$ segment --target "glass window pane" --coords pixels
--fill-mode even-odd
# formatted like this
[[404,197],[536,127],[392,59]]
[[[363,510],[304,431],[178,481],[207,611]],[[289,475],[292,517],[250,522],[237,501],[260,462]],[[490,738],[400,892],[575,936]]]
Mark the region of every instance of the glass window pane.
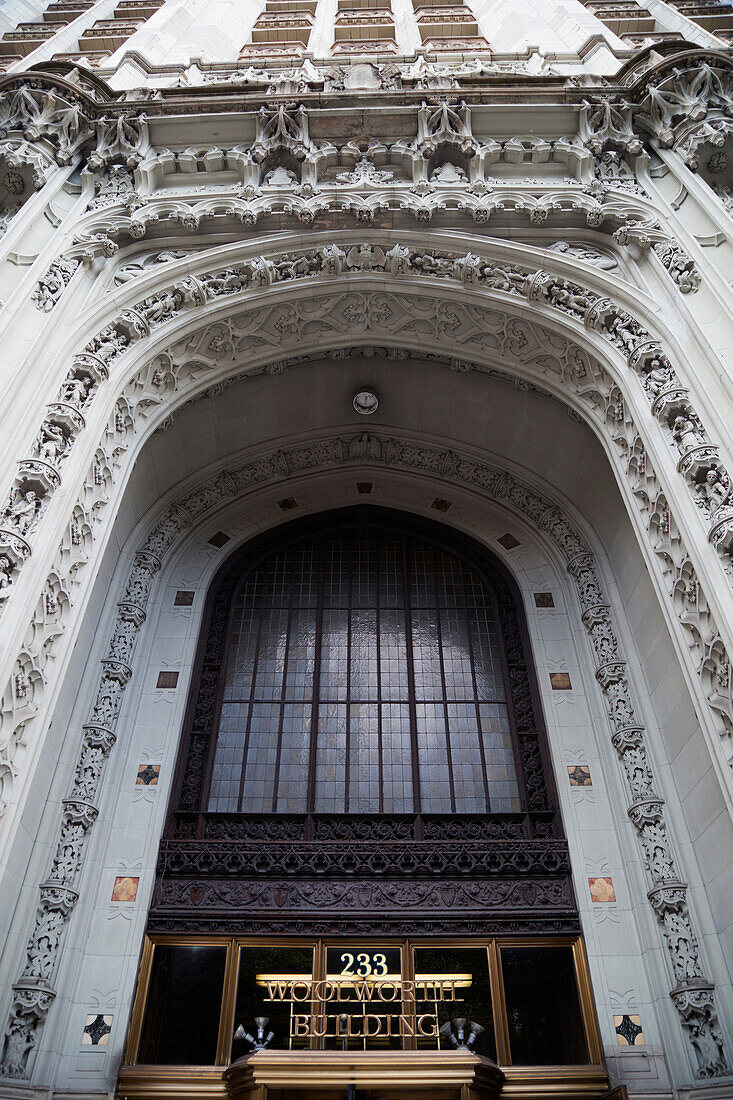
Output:
[[452,809],[450,774],[448,762],[444,707],[442,703],[416,703],[416,717],[420,786],[421,806],[423,813],[450,813]]
[[522,809],[506,702],[498,627],[491,591],[462,560],[409,534],[365,525],[307,538],[272,555],[252,571],[235,599],[208,806],[212,812],[270,812],[399,813],[412,811],[419,795],[413,788],[415,772],[420,776],[420,806],[425,813],[518,813]]
[[380,813],[380,764],[379,741],[379,707],[377,703],[357,703],[349,705],[349,794],[347,810],[354,813]]
[[319,708],[316,760],[315,793],[315,811],[322,813],[345,813],[346,790],[345,786],[346,764],[346,704],[327,703]]
[[291,703],[283,706],[283,718],[277,792],[277,811],[284,813],[307,813],[308,777],[310,753],[311,704]]
[[568,946],[546,947],[501,947],[501,957],[512,1063],[518,1065],[543,1065],[588,1064],[589,1057],[581,1011],[572,948]]
[[292,1017],[298,1013],[311,1013],[310,1000],[300,1005],[278,998],[278,992],[287,995],[286,983],[297,980],[311,983],[313,966],[313,947],[241,947],[240,954],[231,1061],[253,1051],[253,1045],[245,1036],[258,1040],[258,1029],[262,1027],[264,1038],[273,1033],[267,1045],[268,1049],[289,1049],[308,1046],[308,1040],[293,1035]]
[[399,947],[391,946],[386,947],[351,943],[347,946],[328,947],[326,955],[328,981],[334,994],[324,1005],[325,1018],[322,1025],[325,1049],[351,1050],[360,1049],[400,1049],[405,1032],[405,1025],[402,1021],[403,1007],[401,992],[401,952]]
[[[434,1012],[440,1029],[437,1042],[428,1038],[419,1039],[419,1047],[454,1049],[462,1042],[477,1054],[496,1060],[496,1051],[487,950],[483,947],[467,948],[417,947],[413,950],[417,999],[416,1009],[417,1015]],[[459,1027],[451,1024],[451,1020],[466,1020],[462,1040],[458,1033]],[[455,999],[436,1000],[436,989],[442,988],[444,997],[449,995]],[[472,1032],[475,1037],[468,1043]],[[474,1022],[479,1028],[471,1027]]]
[[324,610],[322,618],[320,688],[320,700],[331,701],[345,700],[348,695],[348,676],[349,614],[346,609]]
[[484,768],[481,756],[478,728],[478,720],[475,703],[448,703],[447,712],[456,812],[469,814],[485,812],[486,800],[484,781]]
[[410,710],[407,704],[386,703],[381,706],[383,777],[382,786],[383,812],[387,814],[410,813],[414,810],[410,718]]
[[178,946],[156,945],[154,949],[152,969],[137,1061],[143,1064],[210,1065],[215,1063],[226,956],[226,946]]

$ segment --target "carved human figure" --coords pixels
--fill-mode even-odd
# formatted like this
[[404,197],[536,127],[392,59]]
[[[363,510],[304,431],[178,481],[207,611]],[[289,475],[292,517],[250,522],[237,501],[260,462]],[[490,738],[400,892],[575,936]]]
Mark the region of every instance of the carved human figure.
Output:
[[453,261],[442,257],[429,254],[416,254],[412,259],[412,265],[415,270],[423,274],[434,275],[450,274],[452,271]]
[[62,385],[60,395],[60,400],[79,409],[83,407],[88,397],[92,382],[90,378],[86,376],[73,376],[65,381]]
[[690,450],[700,445],[704,442],[703,437],[701,432],[692,419],[680,414],[675,419],[673,426],[673,436],[680,453],[684,454]]
[[34,1045],[34,1037],[35,1031],[32,1021],[21,1015],[15,1015],[12,1020],[8,1029],[2,1067],[3,1076],[13,1079],[22,1079],[26,1077],[25,1067],[27,1056]]
[[37,454],[40,459],[55,465],[68,449],[68,440],[60,426],[52,422],[47,422],[42,425],[37,446]]
[[24,493],[18,490],[13,501],[6,509],[4,517],[20,535],[26,534],[33,522],[41,505],[41,501],[33,490],[29,490]]
[[96,347],[93,348],[95,354],[106,362],[114,357],[121,352],[128,342],[127,337],[122,334],[117,332],[114,327],[110,325],[101,332],[97,338]]
[[717,469],[711,468],[707,472],[700,488],[700,493],[703,500],[709,504],[712,513],[729,502],[731,497],[731,486],[721,475]]
[[547,294],[548,300],[557,307],[565,309],[579,316],[583,316],[593,303],[592,298],[578,289],[563,283],[553,283],[548,287]]
[[631,320],[629,317],[617,314],[608,326],[608,331],[611,336],[617,338],[627,353],[630,354],[635,348],[637,338],[631,330]]
[[291,258],[285,258],[274,264],[274,271],[278,280],[285,280],[311,274],[312,262],[313,257],[308,254],[304,254]]
[[146,320],[149,324],[153,324],[161,322],[174,313],[181,305],[181,297],[178,292],[168,291],[164,291],[158,296],[142,306],[141,311]]
[[13,567],[11,560],[5,555],[0,555],[0,604],[10,596],[12,587],[12,582],[11,578]]
[[509,267],[502,267],[499,263],[492,263],[481,266],[481,278],[482,282],[487,288],[503,290],[508,292],[516,288],[517,280],[517,275],[511,271]]
[[618,266],[615,258],[596,249],[577,242],[571,242],[560,240],[550,246],[549,250],[580,259],[604,270],[610,270]]
[[656,398],[661,391],[668,385],[671,379],[671,369],[655,356],[651,363],[651,367],[645,375],[644,383],[647,391],[652,398]]
[[210,296],[214,296],[235,293],[245,288],[248,281],[245,273],[236,271],[232,269],[227,269],[222,272],[206,277],[203,281],[207,292]]

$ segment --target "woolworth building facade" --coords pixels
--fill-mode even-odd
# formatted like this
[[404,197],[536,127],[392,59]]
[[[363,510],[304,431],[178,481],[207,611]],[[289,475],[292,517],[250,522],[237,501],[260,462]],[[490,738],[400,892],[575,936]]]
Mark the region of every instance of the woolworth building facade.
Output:
[[733,1100],[733,5],[715,0],[2,0],[0,21],[0,1100]]

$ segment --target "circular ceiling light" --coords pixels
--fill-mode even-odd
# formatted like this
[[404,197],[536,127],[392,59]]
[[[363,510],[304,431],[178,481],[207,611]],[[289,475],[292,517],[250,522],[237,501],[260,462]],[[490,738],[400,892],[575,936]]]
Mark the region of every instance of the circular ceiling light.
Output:
[[377,396],[373,391],[364,389],[357,392],[353,399],[353,406],[356,412],[362,415],[367,416],[376,412],[379,406],[379,400]]

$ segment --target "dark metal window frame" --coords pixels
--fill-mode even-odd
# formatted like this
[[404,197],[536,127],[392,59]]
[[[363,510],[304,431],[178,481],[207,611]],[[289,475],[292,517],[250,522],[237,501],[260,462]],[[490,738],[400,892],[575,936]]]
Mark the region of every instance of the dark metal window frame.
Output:
[[[574,935],[554,937],[456,937],[425,940],[381,939],[373,942],[367,937],[360,937],[358,942],[374,949],[387,946],[401,949],[401,976],[404,981],[415,977],[414,950],[422,948],[484,948],[487,952],[487,966],[491,987],[491,1006],[498,1065],[512,1066],[512,1058],[500,950],[510,947],[570,947],[572,951],[582,1022],[589,1055],[588,1065],[604,1066],[603,1050],[597,1021],[588,965],[582,937]],[[223,988],[216,1059],[217,1065],[226,1065],[230,1061],[239,968],[240,949],[264,947],[312,947],[314,952],[312,976],[315,982],[326,978],[326,950],[330,947],[354,947],[350,940],[338,939],[325,940],[309,936],[301,939],[287,939],[263,936],[259,938],[152,935],[145,938],[125,1053],[125,1064],[135,1064],[138,1058],[150,985],[153,957],[156,946],[198,946],[219,945],[228,948]],[[415,1003],[405,999],[401,1010],[409,1015],[415,1012]],[[401,1045],[404,1050],[417,1049],[417,1041],[406,1037]],[[308,1045],[311,1050],[324,1049],[324,1042],[314,1037]],[[324,1010],[308,1000],[306,1009],[317,1015]],[[538,997],[541,997],[541,983],[538,983]]]
[[[225,562],[210,587],[158,869],[149,922],[149,931],[242,935],[343,934],[407,936],[576,934],[580,927],[570,874],[570,859],[557,806],[552,771],[520,594],[508,571],[487,549],[444,524],[363,504],[289,523],[251,541]],[[425,814],[208,813],[203,810],[214,747],[225,647],[231,620],[233,596],[244,576],[275,550],[313,534],[359,523],[405,531],[463,559],[494,593],[510,719],[524,809],[519,813]]]
[[[424,604],[422,600],[414,601],[410,552],[421,545],[442,553],[447,550],[423,539],[414,540],[412,531],[367,524],[369,530],[394,535],[396,542],[396,575],[398,595],[394,612],[403,622],[406,655],[404,695],[398,699],[383,697],[383,674],[376,676],[376,695],[368,700],[353,694],[352,667],[354,656],[352,637],[354,611],[375,612],[377,665],[381,667],[381,622],[385,610],[376,592],[374,605],[367,605],[354,597],[354,542],[348,542],[342,559],[349,571],[345,599],[334,602],[326,596],[329,566],[328,543],[336,528],[321,530],[305,539],[314,550],[311,576],[316,580],[312,602],[274,601],[273,606],[287,618],[287,632],[283,657],[284,669],[278,700],[260,697],[256,687],[263,645],[263,618],[259,622],[254,648],[254,665],[248,690],[237,700],[224,690],[235,636],[234,626],[241,612],[240,599],[261,565],[266,567],[272,556],[248,565],[233,593],[227,635],[222,654],[222,677],[213,723],[217,737],[213,737],[203,802],[209,804],[216,761],[216,743],[223,707],[237,703],[249,706],[244,735],[237,812],[242,813],[245,786],[250,766],[256,771],[258,764],[247,761],[256,706],[267,703],[279,706],[277,744],[270,812],[283,812],[278,806],[285,709],[287,702],[287,671],[291,648],[293,614],[307,609],[314,614],[315,646],[311,679],[310,756],[307,776],[306,813],[316,813],[320,714],[332,702],[345,706],[344,810],[333,812],[384,812],[383,704],[394,702],[409,709],[413,807],[406,812],[420,813],[423,807],[417,710],[422,703],[442,710],[450,812],[457,812],[450,710],[451,702],[461,702],[475,710],[477,747],[481,762],[484,804],[480,812],[491,812],[490,779],[481,727],[480,707],[484,703],[507,704],[507,663],[499,640],[502,694],[492,699],[479,697],[474,650],[474,631],[469,625],[466,632],[472,691],[462,700],[452,700],[447,692],[443,640],[446,617],[454,613],[468,624],[472,613],[480,609],[466,589],[470,575],[484,581],[466,560],[451,552],[450,558],[461,564],[461,596],[455,607],[442,605],[439,589],[439,568],[424,573],[433,588]],[[352,704],[365,702],[376,707],[380,796],[378,808],[364,811],[350,805],[352,722]],[[433,698],[419,698],[415,678],[413,615],[435,610],[441,689]],[[324,620],[331,611],[344,612],[347,623],[346,698],[333,699],[324,693],[322,670]],[[499,626],[499,613],[493,588],[483,583],[495,624]],[[511,737],[516,766],[516,736]],[[253,598],[266,604],[261,593]]]
[[[206,606],[194,681],[185,722],[184,768],[178,770],[171,807],[178,811],[202,812],[208,796],[222,702],[224,676],[236,596],[250,575],[275,551],[314,536],[322,536],[357,523],[412,535],[462,560],[478,576],[493,595],[510,722],[524,807],[529,811],[550,812],[556,802],[537,687],[527,654],[529,642],[520,599],[515,583],[499,561],[484,548],[462,534],[427,520],[369,506],[361,506],[322,514],[279,527],[245,545],[225,563],[212,584]],[[411,734],[413,738],[413,781],[418,815],[419,809],[414,701],[411,697]],[[308,786],[312,788],[315,762],[311,757]],[[311,755],[315,752],[316,737],[311,736]],[[309,803],[312,814],[313,790],[309,790]],[[321,658],[316,648],[316,667]]]

